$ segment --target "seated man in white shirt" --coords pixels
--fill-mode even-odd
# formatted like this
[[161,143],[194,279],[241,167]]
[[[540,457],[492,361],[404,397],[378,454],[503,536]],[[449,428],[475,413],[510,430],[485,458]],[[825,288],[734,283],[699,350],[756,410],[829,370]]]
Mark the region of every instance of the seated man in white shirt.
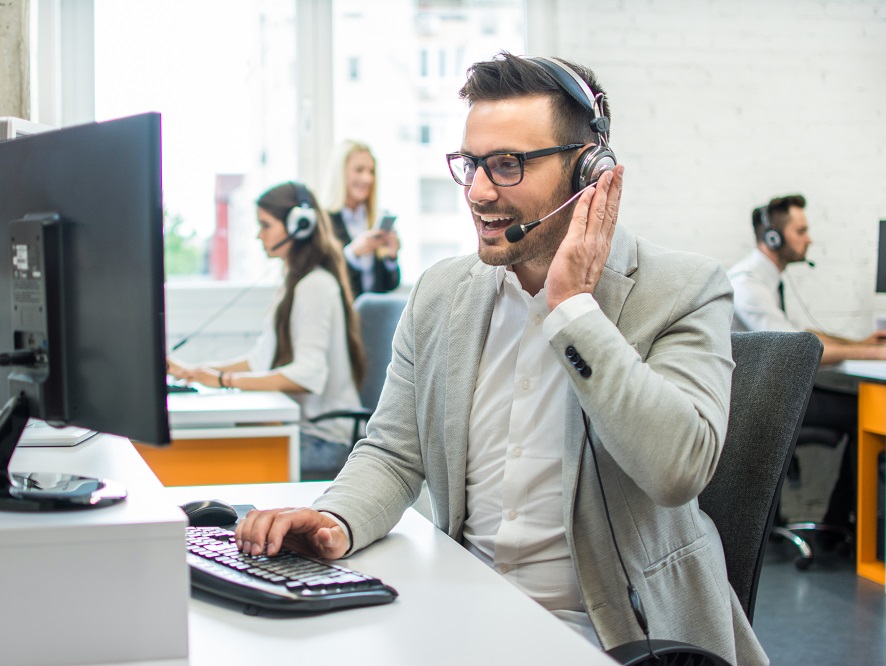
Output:
[[[734,331],[798,331],[802,329],[788,318],[784,307],[782,273],[790,263],[807,262],[806,253],[812,242],[805,213],[806,199],[801,195],[795,194],[772,199],[768,204],[752,211],[752,221],[757,247],[727,272],[734,289],[734,314],[732,327]],[[803,425],[833,428],[850,436],[823,522],[851,529],[855,505],[855,496],[852,468],[857,436],[857,402],[855,396],[815,388],[812,394]],[[886,331],[877,331],[864,340],[851,340],[812,330],[823,343],[822,364],[831,364],[850,359],[873,359],[886,360]]]

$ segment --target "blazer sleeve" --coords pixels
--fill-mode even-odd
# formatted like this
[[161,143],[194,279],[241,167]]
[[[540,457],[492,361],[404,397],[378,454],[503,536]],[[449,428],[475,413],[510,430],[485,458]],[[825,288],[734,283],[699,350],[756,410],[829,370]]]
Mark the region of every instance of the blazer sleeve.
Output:
[[[581,405],[590,417],[595,445],[603,446],[617,464],[653,501],[666,506],[679,506],[700,494],[715,472],[725,437],[730,399],[732,368],[731,345],[732,289],[721,267],[712,260],[703,260],[685,272],[685,277],[671,294],[660,293],[655,286],[636,289],[625,304],[622,318],[639,320],[624,333],[598,309],[589,309],[554,331],[547,320],[544,327],[558,359],[565,368]],[[567,348],[574,349],[591,370],[585,378],[566,355]],[[663,309],[662,317],[649,324],[642,315],[648,319]]]

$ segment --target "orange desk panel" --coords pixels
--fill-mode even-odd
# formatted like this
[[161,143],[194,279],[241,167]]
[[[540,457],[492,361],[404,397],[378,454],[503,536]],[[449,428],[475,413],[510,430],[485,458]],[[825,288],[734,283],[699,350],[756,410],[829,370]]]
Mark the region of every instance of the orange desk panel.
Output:
[[136,449],[164,486],[289,482],[289,437],[284,436],[223,439],[174,439],[169,447],[155,447],[133,442]]
[[878,456],[886,447],[886,385],[878,384],[860,383],[858,396],[859,410],[858,463],[857,574],[880,584],[886,584],[886,567],[882,561],[876,559],[877,523],[877,468]]

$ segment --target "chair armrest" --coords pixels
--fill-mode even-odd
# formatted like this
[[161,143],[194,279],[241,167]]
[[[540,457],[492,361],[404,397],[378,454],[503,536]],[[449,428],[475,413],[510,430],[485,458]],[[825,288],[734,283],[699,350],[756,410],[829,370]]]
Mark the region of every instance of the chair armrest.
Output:
[[374,411],[366,409],[358,409],[356,410],[336,410],[324,413],[308,419],[309,422],[314,423],[330,419],[341,418],[349,418],[357,420],[368,420]]

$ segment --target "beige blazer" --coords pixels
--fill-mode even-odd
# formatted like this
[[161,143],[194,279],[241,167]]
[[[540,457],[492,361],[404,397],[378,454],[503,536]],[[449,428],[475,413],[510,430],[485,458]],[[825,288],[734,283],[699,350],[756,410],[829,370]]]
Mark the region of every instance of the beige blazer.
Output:
[[[652,637],[685,641],[709,649],[736,665],[768,663],[728,582],[721,544],[713,522],[698,508],[697,497],[714,472],[725,437],[733,365],[730,344],[733,291],[719,263],[702,256],[659,248],[618,226],[604,274],[594,294],[602,309],[586,313],[550,340],[571,382],[563,456],[564,520],[585,606],[604,649],[642,638],[627,599],[625,584],[608,529],[591,456],[584,438],[580,407],[588,413],[609,507],[625,563],[645,607]],[[378,407],[341,475],[314,507],[336,512],[349,522],[356,550],[386,535],[418,496],[423,478],[428,480],[435,525],[460,542],[465,514],[465,475],[469,416],[478,368],[496,294],[494,269],[471,256],[443,261],[427,271],[415,285],[393,342],[393,357]],[[567,346],[574,346],[592,369],[590,378],[582,378],[563,353]]]

